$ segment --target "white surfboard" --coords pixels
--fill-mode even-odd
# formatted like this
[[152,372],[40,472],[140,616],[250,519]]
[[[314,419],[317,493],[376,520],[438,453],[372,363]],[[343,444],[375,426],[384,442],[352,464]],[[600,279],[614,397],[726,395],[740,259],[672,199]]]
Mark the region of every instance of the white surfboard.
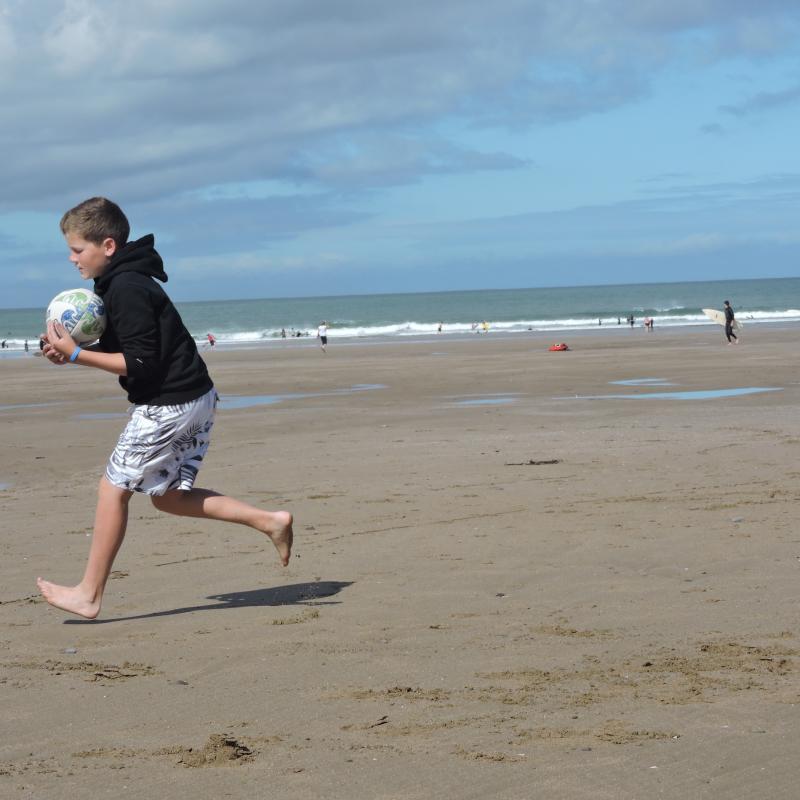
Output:
[[[716,309],[709,308],[705,308],[701,311],[714,322],[724,327],[726,324],[726,320],[724,312]],[[734,319],[732,327],[733,331],[739,331],[742,327],[738,320]]]

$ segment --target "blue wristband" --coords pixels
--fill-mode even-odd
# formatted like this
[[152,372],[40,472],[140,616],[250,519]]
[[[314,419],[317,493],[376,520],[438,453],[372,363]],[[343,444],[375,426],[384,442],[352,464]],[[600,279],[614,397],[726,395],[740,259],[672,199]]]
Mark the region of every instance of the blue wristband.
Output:
[[74,363],[82,349],[80,346],[76,346],[75,350],[72,353],[68,360]]

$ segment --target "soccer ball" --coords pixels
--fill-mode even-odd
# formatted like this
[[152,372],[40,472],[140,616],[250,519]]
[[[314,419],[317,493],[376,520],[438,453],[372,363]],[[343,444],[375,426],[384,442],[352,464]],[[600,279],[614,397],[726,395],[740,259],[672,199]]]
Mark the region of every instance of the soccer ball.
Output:
[[81,288],[64,291],[55,296],[47,308],[46,321],[59,321],[77,344],[88,344],[97,340],[105,330],[106,324],[106,317],[104,304],[102,299],[92,291]]

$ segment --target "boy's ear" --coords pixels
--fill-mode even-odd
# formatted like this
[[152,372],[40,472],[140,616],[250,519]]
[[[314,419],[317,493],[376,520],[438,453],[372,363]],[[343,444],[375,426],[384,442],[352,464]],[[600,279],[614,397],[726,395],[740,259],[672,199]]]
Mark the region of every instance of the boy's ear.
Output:
[[109,237],[103,241],[102,245],[104,252],[105,256],[110,258],[114,255],[117,249],[117,243],[113,238]]

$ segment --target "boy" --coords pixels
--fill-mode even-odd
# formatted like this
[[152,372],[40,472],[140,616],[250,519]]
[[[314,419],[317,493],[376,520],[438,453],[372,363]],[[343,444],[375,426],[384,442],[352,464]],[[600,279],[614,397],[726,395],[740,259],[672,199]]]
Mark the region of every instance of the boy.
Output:
[[119,206],[105,198],[90,198],[64,214],[60,224],[75,265],[84,279],[94,279],[94,291],[104,299],[108,325],[97,346],[79,347],[59,322],[49,322],[43,352],[52,363],[92,367],[116,374],[134,406],[131,417],[112,454],[99,486],[93,538],[83,580],[71,588],[36,579],[43,597],[53,606],[93,620],[99,614],[104,590],[114,559],[125,536],[129,501],[134,491],[148,494],[156,509],[177,515],[220,520],[247,525],[271,537],[284,567],[289,563],[292,541],[292,515],[286,511],[268,512],[213,491],[193,487],[196,475],[208,447],[218,397],[193,340],[171,301],[156,280],[168,281],[151,234],[129,244],[129,223]]

